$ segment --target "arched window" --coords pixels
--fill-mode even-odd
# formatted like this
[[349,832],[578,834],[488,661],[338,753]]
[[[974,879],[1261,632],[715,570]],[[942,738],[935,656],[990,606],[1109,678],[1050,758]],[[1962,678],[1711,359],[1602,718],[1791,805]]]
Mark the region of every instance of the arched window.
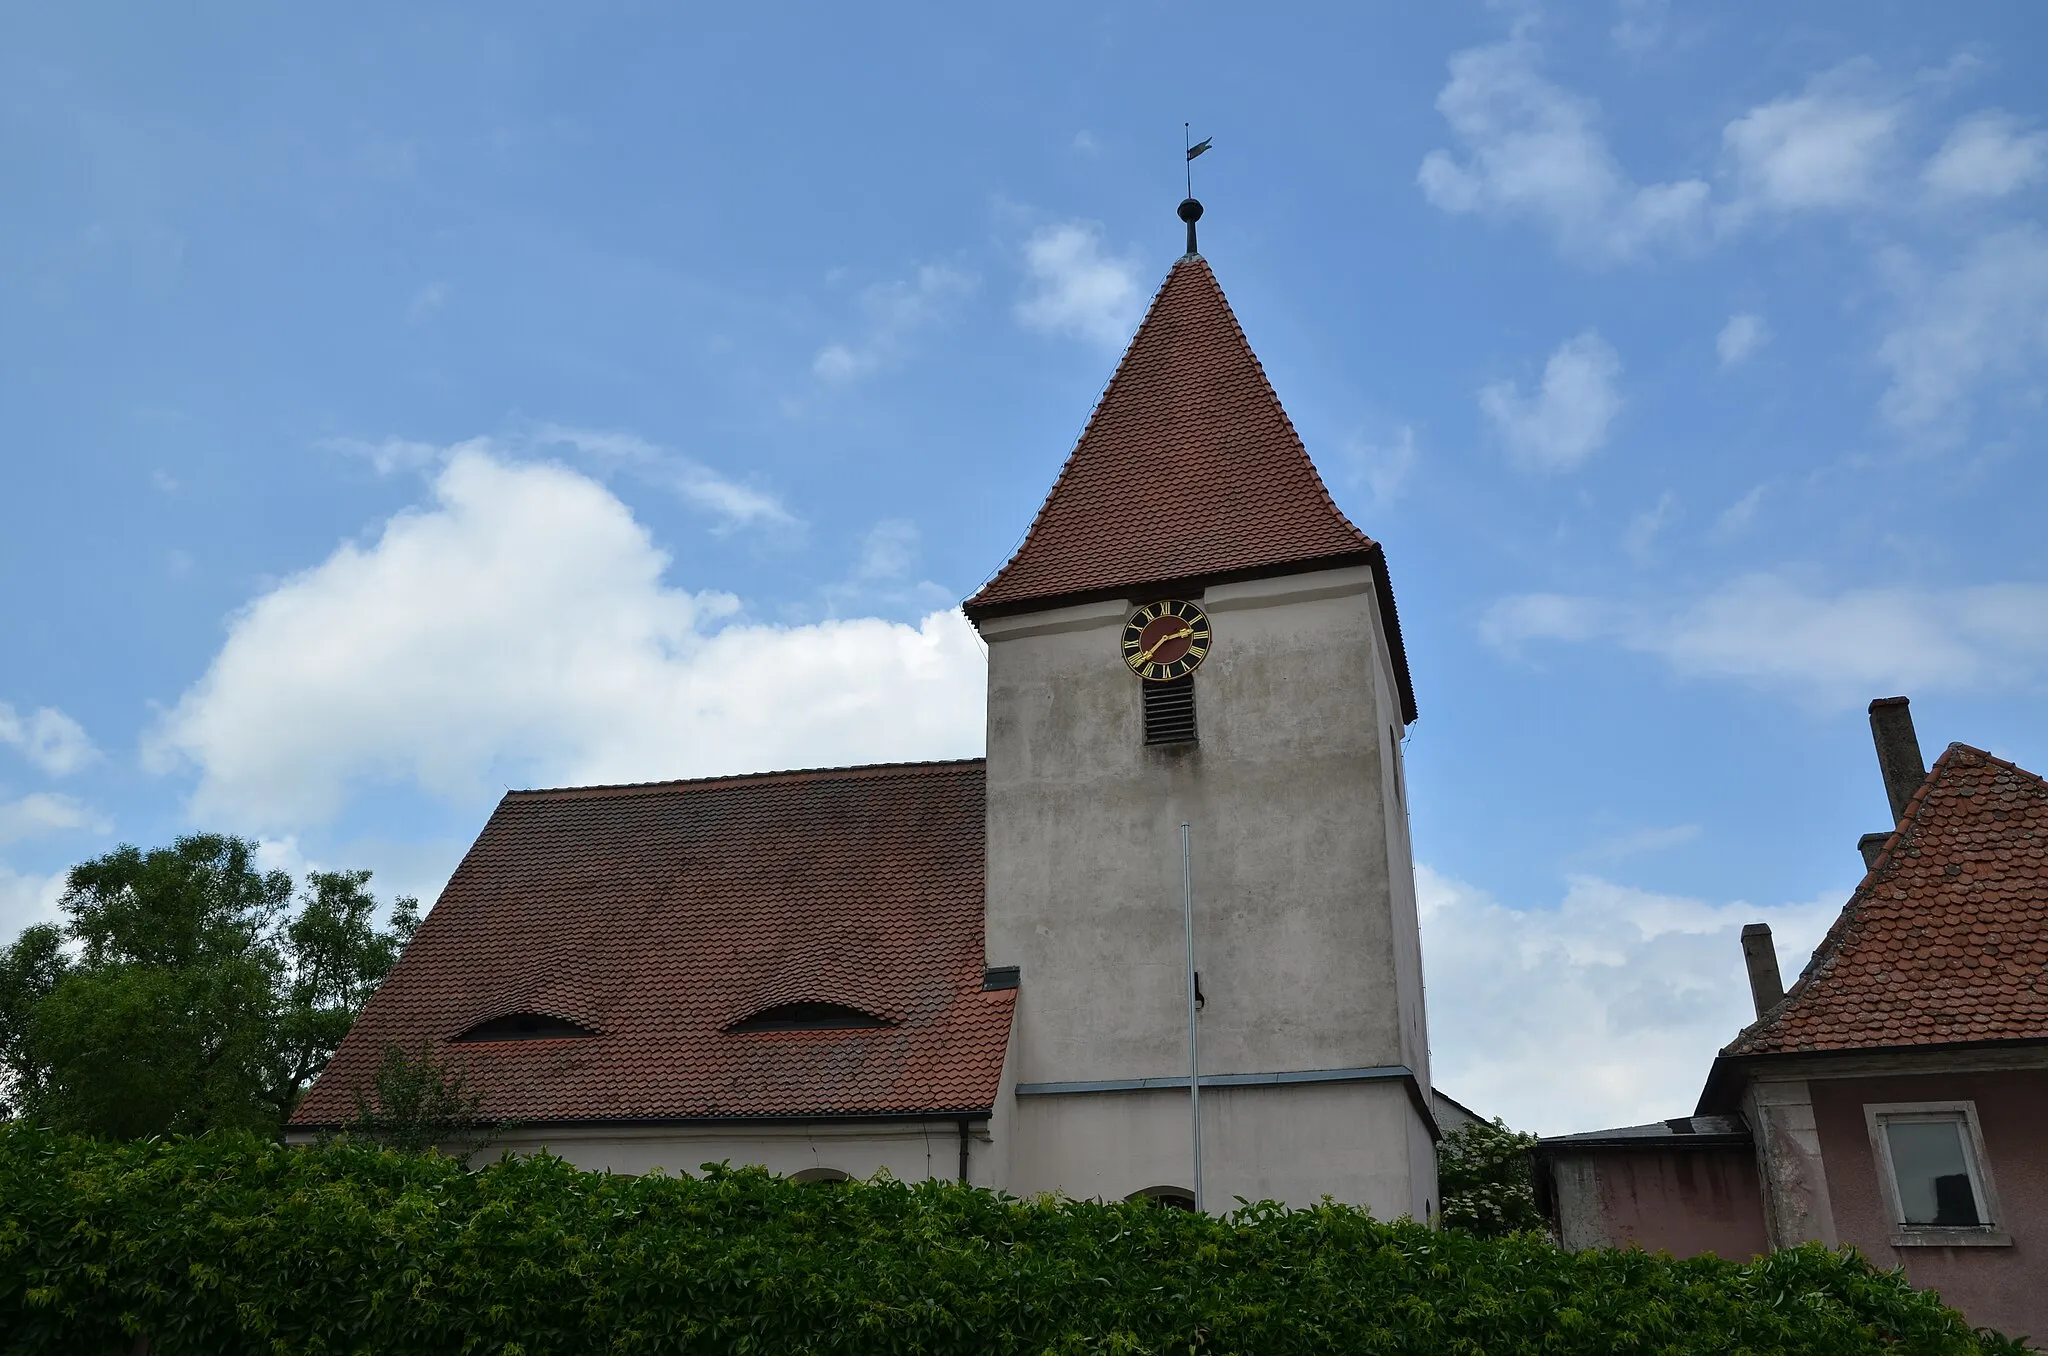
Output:
[[820,1002],[798,1002],[774,1006],[748,1016],[728,1027],[729,1032],[749,1032],[791,1030],[829,1030],[879,1028],[892,1024],[880,1017],[842,1004]]
[[1195,1200],[1191,1190],[1175,1186],[1161,1185],[1146,1188],[1130,1194],[1125,1200],[1137,1203],[1148,1203],[1162,1207],[1190,1211],[1195,1210]]
[[451,1039],[457,1042],[487,1042],[544,1039],[583,1038],[600,1034],[594,1030],[566,1018],[546,1013],[518,1012],[494,1017],[474,1025]]

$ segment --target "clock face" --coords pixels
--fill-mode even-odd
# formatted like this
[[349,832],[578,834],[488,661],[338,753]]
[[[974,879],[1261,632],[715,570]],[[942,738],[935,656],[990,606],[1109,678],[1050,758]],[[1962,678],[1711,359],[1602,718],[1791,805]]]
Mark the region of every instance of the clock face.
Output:
[[1168,600],[1141,605],[1131,616],[1123,630],[1121,643],[1124,662],[1142,679],[1155,682],[1175,679],[1191,673],[1204,660],[1212,642],[1209,618],[1197,604],[1188,601]]

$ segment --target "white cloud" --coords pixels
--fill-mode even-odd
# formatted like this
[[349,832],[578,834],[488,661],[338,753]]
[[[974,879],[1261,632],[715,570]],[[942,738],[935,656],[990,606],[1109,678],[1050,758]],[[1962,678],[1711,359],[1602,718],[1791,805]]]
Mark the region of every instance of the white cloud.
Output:
[[1738,535],[1752,525],[1771,483],[1767,481],[1755,486],[1721,512],[1716,518],[1715,531],[1723,537]]
[[860,553],[849,576],[822,589],[828,609],[835,616],[859,606],[882,609],[897,615],[913,608],[922,615],[949,605],[957,595],[931,580],[914,578],[921,551],[921,535],[915,523],[904,519],[886,519],[875,523],[862,539]]
[[1599,130],[1596,105],[1546,80],[1535,70],[1536,50],[1527,40],[1518,38],[1501,44],[1459,52],[1450,60],[1450,78],[1435,102],[1463,149],[1463,159],[1442,148],[1427,154],[1417,176],[1427,200],[1446,212],[1531,218],[1548,228],[1564,251],[1596,261],[1631,258],[1660,243],[1686,243],[1699,235],[1710,190],[1699,178],[1638,186],[1617,163]]
[[415,294],[406,309],[406,320],[409,325],[417,327],[429,321],[445,307],[449,296],[449,288],[445,283],[437,281],[428,284]]
[[2041,178],[2048,165],[2048,132],[2022,133],[2017,119],[2002,112],[1988,111],[1960,121],[1923,171],[1923,180],[1930,190],[1944,198],[2002,197]]
[[327,450],[367,461],[378,476],[400,473],[424,473],[438,468],[452,452],[465,447],[487,449],[491,446],[490,439],[476,439],[450,447],[426,441],[397,438],[370,440],[351,438],[329,438],[320,441],[319,446]]
[[1610,37],[1617,47],[1633,56],[1640,56],[1657,46],[1664,38],[1669,20],[1669,0],[1617,0],[1615,7],[1615,21],[1610,30]]
[[1652,556],[1656,539],[1675,516],[1676,498],[1672,492],[1665,491],[1656,504],[1634,516],[1623,534],[1622,545],[1624,552],[1639,563],[1646,562]]
[[450,798],[473,799],[500,785],[632,781],[804,765],[974,755],[982,745],[984,670],[978,639],[957,611],[934,612],[914,626],[867,618],[788,627],[740,622],[731,597],[675,589],[663,579],[669,560],[620,501],[594,480],[557,465],[511,463],[472,445],[454,452],[433,485],[434,503],[393,516],[372,544],[343,544],[326,561],[282,583],[234,615],[222,650],[151,735],[147,759],[160,771],[187,761],[199,769],[191,811],[257,832],[288,831],[328,820],[360,788],[404,782]]
[[1371,494],[1375,507],[1383,507],[1395,500],[1404,489],[1417,461],[1417,446],[1412,426],[1402,425],[1390,439],[1374,442],[1357,436],[1347,441],[1345,450],[1358,478],[1362,480]]
[[1881,692],[1973,689],[2023,682],[2048,672],[2048,584],[2009,583],[1942,590],[1898,588],[1818,592],[1771,573],[1742,576],[1685,608],[1658,609],[1586,597],[1534,593],[1501,599],[1482,616],[1479,633],[1488,644],[1513,654],[1532,641],[1583,642],[1599,640],[1658,656],[1684,677],[1729,679],[1790,690],[1825,705],[1848,705]]
[[1608,619],[1615,609],[1595,599],[1549,593],[1506,596],[1488,608],[1479,621],[1479,635],[1485,643],[1508,654],[1519,654],[1526,643],[1533,640],[1572,642],[1588,641],[1610,629]]
[[1590,862],[1616,862],[1669,850],[1697,840],[1702,830],[1699,824],[1683,824],[1672,826],[1643,828],[1600,840],[1577,854],[1579,860]]
[[103,834],[111,828],[111,820],[72,796],[37,791],[11,802],[0,802],[0,843],[36,838],[81,829]]
[[516,454],[568,454],[586,464],[625,472],[669,491],[719,520],[717,531],[751,527],[792,528],[803,526],[773,494],[736,482],[701,463],[631,433],[542,424],[526,433],[503,439],[477,437],[450,445],[396,438],[375,441],[344,438],[329,439],[320,444],[327,449],[367,460],[378,474],[438,472],[459,454],[472,453],[501,460]]
[[1772,337],[1768,323],[1760,316],[1750,313],[1739,313],[1731,316],[1717,335],[1716,348],[1720,365],[1724,370],[1740,365],[1766,345]]
[[16,748],[30,763],[49,775],[62,776],[76,772],[94,761],[100,755],[80,724],[56,708],[42,707],[24,715],[5,702],[0,702],[0,745]]
[[1548,359],[1538,391],[1525,396],[1516,381],[1504,380],[1489,384],[1480,393],[1480,406],[1501,434],[1512,456],[1527,467],[1548,472],[1575,469],[1605,442],[1622,402],[1616,387],[1622,368],[1617,352],[1595,332],[1588,331],[1562,343]]
[[1691,1114],[1715,1053],[1753,1018],[1739,938],[1744,923],[1771,924],[1785,979],[1789,985],[1837,912],[1850,887],[1809,902],[1764,906],[1740,902],[1721,904],[1639,890],[1592,876],[1573,876],[1555,907],[1515,908],[1420,864],[1416,871],[1430,1012],[1433,1072],[1439,1086],[1486,1115],[1500,1115],[1515,1127],[1559,1134]]
[[1017,317],[1026,327],[1049,334],[1077,337],[1109,347],[1123,346],[1134,330],[1143,301],[1136,261],[1104,252],[1099,223],[1070,221],[1041,227],[1025,243],[1022,255],[1030,289],[1016,306]]
[[1759,207],[1784,211],[1849,208],[1876,201],[1880,176],[1898,136],[1904,109],[1899,102],[1872,92],[1869,63],[1853,62],[1815,78],[1804,93],[1761,105],[1727,124],[1722,135],[1738,183],[1737,217]]
[[0,945],[9,945],[25,927],[36,923],[61,921],[58,901],[64,893],[68,872],[62,871],[47,875],[17,873],[0,862]]
[[724,528],[761,526],[796,527],[800,523],[773,495],[731,480],[705,465],[629,433],[589,430],[548,424],[535,431],[535,440],[541,445],[570,447],[586,458],[599,463],[623,465],[721,519]]
[[866,332],[858,338],[828,344],[815,355],[812,366],[814,375],[831,384],[846,384],[872,375],[899,362],[916,332],[942,322],[956,301],[973,289],[970,277],[946,265],[929,264],[921,266],[911,278],[870,287],[862,294],[861,307],[868,320]]
[[2048,363],[2048,237],[2029,224],[1998,232],[1979,239],[1953,269],[1931,275],[1900,252],[1889,256],[1889,269],[1901,302],[1900,318],[1878,347],[1878,361],[1892,373],[1879,410],[1899,432],[1937,444],[1960,442],[1969,425],[1979,387],[1992,380],[2015,381],[2037,395]]

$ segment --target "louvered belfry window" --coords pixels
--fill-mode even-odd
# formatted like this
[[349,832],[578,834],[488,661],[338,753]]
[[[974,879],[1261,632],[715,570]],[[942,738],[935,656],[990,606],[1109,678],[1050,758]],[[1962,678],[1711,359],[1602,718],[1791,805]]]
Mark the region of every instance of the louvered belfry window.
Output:
[[1162,682],[1143,682],[1144,741],[1147,745],[1192,742],[1197,739],[1194,675],[1188,674],[1180,678]]

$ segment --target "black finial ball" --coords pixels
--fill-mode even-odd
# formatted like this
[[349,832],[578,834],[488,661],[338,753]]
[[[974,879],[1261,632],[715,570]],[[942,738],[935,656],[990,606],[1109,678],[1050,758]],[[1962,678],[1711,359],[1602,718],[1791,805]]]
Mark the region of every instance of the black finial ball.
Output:
[[1182,221],[1191,225],[1198,221],[1203,216],[1203,206],[1199,201],[1190,197],[1180,203],[1177,210],[1177,215]]

